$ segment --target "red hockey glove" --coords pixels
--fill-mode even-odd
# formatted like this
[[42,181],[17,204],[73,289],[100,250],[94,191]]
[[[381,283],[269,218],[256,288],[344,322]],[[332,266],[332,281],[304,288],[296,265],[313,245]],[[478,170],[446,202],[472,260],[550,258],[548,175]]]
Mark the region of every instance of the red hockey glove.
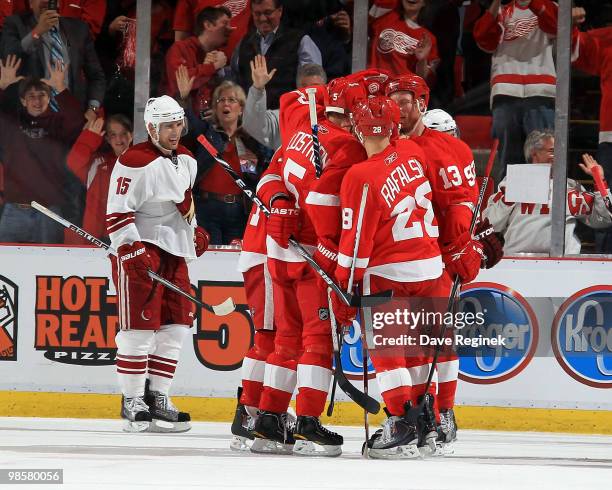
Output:
[[489,269],[496,265],[503,257],[504,252],[503,248],[505,241],[503,235],[494,231],[493,227],[487,218],[479,222],[475,229],[475,238],[482,246],[485,257],[484,262],[484,268]]
[[332,291],[331,295],[333,312],[335,316],[336,322],[338,327],[346,325],[351,325],[356,316],[357,312],[357,308],[346,305],[340,297]]
[[[330,278],[334,279],[334,274],[337,264],[337,247],[329,241],[321,238],[313,255],[313,258],[317,263],[326,273]],[[317,273],[317,281],[319,288],[326,290],[328,286],[322,278]]]
[[135,241],[130,245],[125,244],[119,247],[117,251],[119,264],[128,275],[128,277],[132,275],[149,278],[147,273],[147,269],[151,269],[152,266],[150,258],[143,243],[139,241]]
[[276,197],[271,205],[270,212],[270,216],[267,222],[267,233],[282,247],[287,248],[289,237],[297,231],[299,222],[299,216],[300,210],[295,207],[294,202],[287,197]]
[[195,214],[195,208],[191,188],[188,188],[185,192],[183,201],[180,203],[176,203],[177,208],[185,220],[190,224]]
[[465,232],[451,244],[442,247],[442,256],[447,270],[452,278],[458,275],[462,283],[467,283],[473,281],[478,274],[482,263],[485,258],[482,245],[479,241],[472,239],[469,232]]
[[196,256],[199,257],[207,250],[210,242],[210,236],[206,230],[200,226],[197,226],[194,231],[194,242],[195,246]]

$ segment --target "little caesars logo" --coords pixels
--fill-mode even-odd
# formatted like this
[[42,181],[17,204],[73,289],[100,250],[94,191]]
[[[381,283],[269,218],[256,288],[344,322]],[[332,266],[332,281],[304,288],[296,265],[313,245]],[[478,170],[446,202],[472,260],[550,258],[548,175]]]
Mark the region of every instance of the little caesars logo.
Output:
[[43,352],[46,358],[57,362],[82,365],[111,365],[115,363],[116,348],[115,337],[118,322],[117,317],[116,296],[107,294],[109,282],[107,277],[82,277],[74,276],[66,278],[55,276],[36,276],[36,297],[35,316],[36,326],[35,349]]
[[16,346],[17,338],[17,323],[18,317],[17,313],[18,295],[18,287],[11,281],[0,274],[0,361],[17,361],[17,350]]

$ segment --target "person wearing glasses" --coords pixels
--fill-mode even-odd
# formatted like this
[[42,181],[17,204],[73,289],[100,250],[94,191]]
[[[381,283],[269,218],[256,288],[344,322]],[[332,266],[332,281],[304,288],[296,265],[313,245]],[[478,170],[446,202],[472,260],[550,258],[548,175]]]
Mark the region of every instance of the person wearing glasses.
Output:
[[283,10],[280,0],[250,0],[251,10],[254,27],[240,42],[234,51],[231,62],[232,78],[247,92],[252,83],[251,72],[251,63],[257,55],[264,55],[269,71],[276,69],[276,73],[266,86],[267,109],[278,109],[280,95],[296,88],[296,78],[298,67],[308,63],[322,64],[321,52],[312,39],[301,30],[287,27],[281,21]]
[[[189,131],[194,138],[202,134],[213,144],[220,154],[245,181],[254,188],[259,176],[268,162],[271,152],[256,141],[240,127],[246,99],[243,89],[232,81],[223,81],[212,93],[212,115],[210,119],[201,119],[188,106],[186,109]],[[207,230],[211,237],[210,244],[227,245],[233,241],[242,238],[246,222],[246,213],[242,193],[233,180],[215,161],[208,152],[199,146],[195,153],[198,164],[198,172],[194,187],[196,216],[198,220]],[[177,85],[183,106],[187,105],[186,100],[192,88],[195,77],[190,77],[187,69],[183,64],[176,72]]]

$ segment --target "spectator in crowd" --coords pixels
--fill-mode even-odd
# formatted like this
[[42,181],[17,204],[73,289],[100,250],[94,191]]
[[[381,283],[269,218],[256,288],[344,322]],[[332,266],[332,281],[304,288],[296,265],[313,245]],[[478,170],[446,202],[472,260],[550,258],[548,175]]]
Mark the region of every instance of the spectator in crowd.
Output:
[[28,9],[29,0],[0,0],[0,33],[6,18],[12,15],[26,13]]
[[463,79],[463,88],[465,92],[478,88],[490,87],[491,65],[491,54],[480,49],[474,40],[473,30],[476,23],[484,14],[490,6],[491,0],[471,0],[470,4],[466,6],[463,18],[463,25],[461,41],[461,48],[464,60]]
[[[600,77],[601,94],[599,143],[597,158],[604,170],[606,180],[612,183],[612,43],[612,28],[608,27],[579,33],[579,55],[573,66],[592,75]],[[612,254],[612,230],[596,233],[597,252]]]
[[[108,239],[106,227],[106,208],[111,174],[118,157],[133,143],[133,127],[130,119],[123,114],[114,114],[105,119],[101,118],[92,121],[88,121],[69,153],[67,159],[68,168],[76,175],[79,180],[87,189],[86,201],[82,227],[86,231],[98,238],[110,243]],[[72,233],[66,237],[66,243],[73,244],[89,244],[89,242]],[[105,141],[110,148],[100,152]]]
[[257,54],[265,56],[269,69],[277,69],[276,75],[271,79],[266,88],[267,108],[272,109],[278,109],[280,95],[295,88],[295,84],[298,66],[310,63],[322,65],[321,52],[309,36],[301,30],[287,27],[281,23],[283,8],[279,0],[250,0],[252,16],[255,29],[242,39],[234,51],[231,62],[233,77],[243,88],[246,93],[251,84],[251,75],[250,64]]
[[194,83],[190,97],[191,106],[197,114],[203,114],[208,111],[212,92],[220,80],[215,77],[217,71],[224,67],[227,62],[226,54],[219,49],[227,44],[229,37],[234,29],[230,26],[231,12],[225,7],[205,7],[198,15],[196,21],[196,35],[180,41],[175,42],[166,55],[166,66],[168,81],[168,93],[172,96],[177,96],[176,72],[179,66],[186,66],[190,77],[194,77]]
[[[60,63],[67,67],[64,73],[66,86],[87,110],[85,116],[88,120],[95,119],[98,110],[104,98],[105,88],[105,77],[97,56],[87,24],[77,19],[61,17],[56,10],[47,10],[48,0],[30,0],[31,13],[10,16],[6,19],[2,35],[1,50],[3,58],[12,53],[23,59],[23,75],[38,78],[51,77],[50,66]],[[51,108],[55,110],[54,92],[52,92]]]
[[[49,79],[26,78],[16,75],[22,61],[10,54],[4,62],[0,61],[0,99],[6,97],[6,89],[19,81],[19,97],[22,108],[15,112],[6,108],[4,100],[0,100],[0,145],[3,150],[5,193],[6,204],[0,222],[0,242],[61,243],[63,239],[63,228],[32,208],[29,203],[35,200],[62,215],[61,206],[66,202],[65,187],[67,173],[65,164],[66,152],[77,136],[85,121],[79,103],[66,88],[64,67],[60,63],[51,68],[51,75]],[[51,89],[56,92],[57,112],[50,109]]]
[[[263,55],[256,55],[251,64],[251,71],[252,83],[247,95],[242,122],[242,128],[257,141],[263,145],[273,150],[279,147],[281,143],[279,124],[279,109],[267,109],[266,91],[265,87],[277,71],[275,68],[268,72],[266,60]],[[326,73],[320,65],[312,64],[306,64],[299,67],[297,73],[296,86],[299,88],[307,86],[323,85],[327,83]]]
[[491,6],[475,24],[473,34],[477,44],[483,50],[493,54],[491,77],[492,136],[500,140],[499,154],[502,165],[524,163],[521,151],[527,134],[538,128],[554,128],[554,115],[556,72],[553,55],[554,42],[557,30],[558,6],[550,0],[513,0],[502,7],[501,0],[493,0]]
[[58,0],[60,16],[66,17],[70,17],[82,20],[88,25],[90,33],[95,40],[101,30],[105,16],[107,0]]
[[[397,7],[374,20],[370,25],[370,44],[369,67],[386,70],[397,76],[404,74],[408,70],[422,77],[431,85],[435,78],[435,73],[439,58],[436,39],[434,35],[418,23],[419,15],[425,4],[425,0],[402,0],[397,2]],[[381,11],[376,1],[370,13],[372,17],[378,15]]]
[[[246,97],[241,87],[233,82],[224,80],[213,93],[211,122],[198,118],[188,106],[186,110],[190,133],[195,137],[204,135],[219,153],[246,182],[254,188],[260,175],[269,161],[271,154],[240,127],[241,118],[244,110]],[[207,151],[200,147],[196,152],[198,164],[198,173],[194,187],[194,193],[197,222],[210,233],[210,244],[226,245],[237,239],[241,239],[246,225],[246,210],[242,193],[233,180],[215,161]],[[192,89],[195,78],[189,76],[186,66],[180,66],[176,74],[180,96],[184,103]]]
[[[487,218],[496,231],[502,233],[505,239],[504,252],[508,255],[515,253],[550,253],[551,229],[550,199],[548,204],[542,204],[508,202],[506,198],[506,179],[499,183],[499,191],[489,198],[488,206],[483,212],[483,217]],[[567,193],[565,235],[565,254],[579,254],[581,249],[580,241],[574,232],[578,220],[593,228],[605,228],[611,225],[612,221],[600,194],[587,192],[579,183],[572,179],[567,179]],[[535,130],[528,135],[524,145],[524,156],[528,163],[554,163],[554,133],[550,130]],[[590,175],[594,166],[598,166],[596,161],[585,154],[583,170]],[[552,178],[549,184],[552,192]]]
[[174,14],[173,28],[175,32],[175,40],[177,41],[185,39],[193,34],[197,35],[196,30],[197,22],[195,22],[198,13],[207,7],[217,7],[222,6],[230,10],[231,24],[232,30],[226,45],[221,48],[229,59],[238,43],[248,32],[251,21],[250,1],[246,0],[239,1],[233,0],[227,0],[223,2],[216,0],[178,0]]

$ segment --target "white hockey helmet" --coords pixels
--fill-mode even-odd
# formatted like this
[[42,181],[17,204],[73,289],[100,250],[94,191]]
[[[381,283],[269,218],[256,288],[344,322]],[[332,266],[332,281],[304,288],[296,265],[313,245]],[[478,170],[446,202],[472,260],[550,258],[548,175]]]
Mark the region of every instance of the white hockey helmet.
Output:
[[433,109],[426,112],[423,117],[423,122],[425,126],[433,130],[450,134],[457,137],[457,126],[455,120],[448,113],[441,109]]
[[[152,97],[147,101],[144,112],[144,120],[147,131],[153,141],[157,146],[159,138],[159,131],[161,123],[179,121],[183,121],[184,125],[182,135],[187,134],[187,124],[184,110],[175,99],[167,95],[163,95],[159,97]],[[153,125],[154,133],[151,130],[150,125]]]

